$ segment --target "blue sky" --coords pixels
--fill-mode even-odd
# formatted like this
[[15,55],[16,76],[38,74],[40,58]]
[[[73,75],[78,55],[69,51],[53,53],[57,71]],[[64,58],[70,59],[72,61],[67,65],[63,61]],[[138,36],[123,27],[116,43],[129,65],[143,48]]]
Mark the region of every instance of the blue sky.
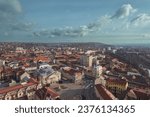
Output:
[[113,44],[144,43],[150,43],[150,6],[149,8],[150,1],[148,0],[87,0],[0,0],[0,41],[4,41],[35,42],[94,42],[99,42]]

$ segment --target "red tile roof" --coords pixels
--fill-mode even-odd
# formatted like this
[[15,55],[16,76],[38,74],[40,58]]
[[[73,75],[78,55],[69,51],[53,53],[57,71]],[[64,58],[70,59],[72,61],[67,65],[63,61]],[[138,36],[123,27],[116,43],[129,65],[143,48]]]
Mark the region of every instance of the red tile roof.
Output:
[[11,91],[18,90],[24,87],[27,87],[38,83],[34,82],[27,82],[29,83],[23,85],[21,84],[17,84],[19,85],[12,86],[2,89],[0,89],[0,94],[6,93]]
[[112,100],[116,99],[116,97],[102,85],[101,84],[97,84],[96,87],[96,88],[98,92],[102,97],[104,100]]
[[109,78],[105,80],[108,81],[106,82],[117,84],[122,85],[126,85],[127,81],[124,79],[119,79]]
[[64,72],[70,74],[71,75],[75,75],[77,73],[82,73],[82,71],[76,70],[71,68],[69,69],[63,69]]
[[141,89],[137,90],[138,89],[133,89],[133,91],[136,95],[138,98],[143,99],[150,99],[150,92],[149,94],[144,91],[145,90],[142,91]]
[[46,56],[36,56],[38,57],[34,58],[34,61],[41,61],[39,60],[44,61],[49,61],[49,58]]
[[55,99],[59,98],[59,94],[58,94],[50,88],[48,87],[44,87],[36,91],[36,95],[41,99],[39,100],[45,100],[47,96],[49,97],[50,95],[50,98],[55,100]]
[[50,88],[48,87],[46,87],[47,90],[46,95],[50,94],[52,99],[55,99],[59,97],[59,94],[58,94]]
[[133,92],[136,96],[137,98],[145,100],[143,99],[147,99],[146,100],[150,99],[150,88],[149,87],[145,88],[134,88],[128,87],[127,91],[129,92]]

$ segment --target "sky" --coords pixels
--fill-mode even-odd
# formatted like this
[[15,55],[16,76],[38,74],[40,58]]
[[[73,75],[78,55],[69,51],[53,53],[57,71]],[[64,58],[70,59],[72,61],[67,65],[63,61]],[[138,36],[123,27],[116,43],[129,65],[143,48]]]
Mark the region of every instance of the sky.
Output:
[[67,42],[99,42],[109,44],[150,44],[150,10],[149,3],[150,5],[150,0],[0,0],[0,41],[11,42],[40,42],[44,43]]

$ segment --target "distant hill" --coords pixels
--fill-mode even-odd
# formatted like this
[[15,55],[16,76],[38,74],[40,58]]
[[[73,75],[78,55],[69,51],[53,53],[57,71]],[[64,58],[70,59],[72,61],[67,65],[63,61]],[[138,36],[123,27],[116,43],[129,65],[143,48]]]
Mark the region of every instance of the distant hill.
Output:
[[82,42],[76,42],[74,43],[49,43],[49,45],[54,45],[52,46],[56,45],[60,47],[65,47],[63,46],[67,47],[68,46],[77,47],[90,48],[88,47],[93,48],[102,48],[107,47],[112,45],[103,44],[103,43],[89,42],[80,43]]
[[38,46],[53,47],[75,47],[90,48],[102,48],[106,47],[104,48],[109,47],[113,45],[108,45],[103,43],[95,42],[73,42],[69,43],[71,42],[67,42],[53,43],[36,43],[30,42],[32,43],[20,42],[0,42],[0,44],[8,44],[16,46],[26,46],[26,45],[31,47],[34,46]]

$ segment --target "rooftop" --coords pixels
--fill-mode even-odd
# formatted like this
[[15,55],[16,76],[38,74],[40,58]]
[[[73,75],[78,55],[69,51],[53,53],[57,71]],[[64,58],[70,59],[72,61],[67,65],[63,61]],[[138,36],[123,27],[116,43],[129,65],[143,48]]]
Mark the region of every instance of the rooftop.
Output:
[[110,78],[106,79],[107,82],[112,83],[123,85],[126,85],[127,81],[126,79],[117,79],[113,78]]
[[11,91],[18,90],[24,87],[27,87],[38,83],[33,79],[31,77],[31,80],[25,84],[18,84],[14,86],[11,86],[6,88],[0,89],[0,94],[6,93]]
[[102,97],[104,100],[116,100],[117,98],[109,91],[102,85],[100,84],[99,84],[95,85],[95,86],[98,92]]
[[57,94],[54,90],[49,87],[44,87],[36,91],[36,95],[42,100],[45,100],[47,96],[48,97],[51,99],[56,99],[60,97],[59,94]]

